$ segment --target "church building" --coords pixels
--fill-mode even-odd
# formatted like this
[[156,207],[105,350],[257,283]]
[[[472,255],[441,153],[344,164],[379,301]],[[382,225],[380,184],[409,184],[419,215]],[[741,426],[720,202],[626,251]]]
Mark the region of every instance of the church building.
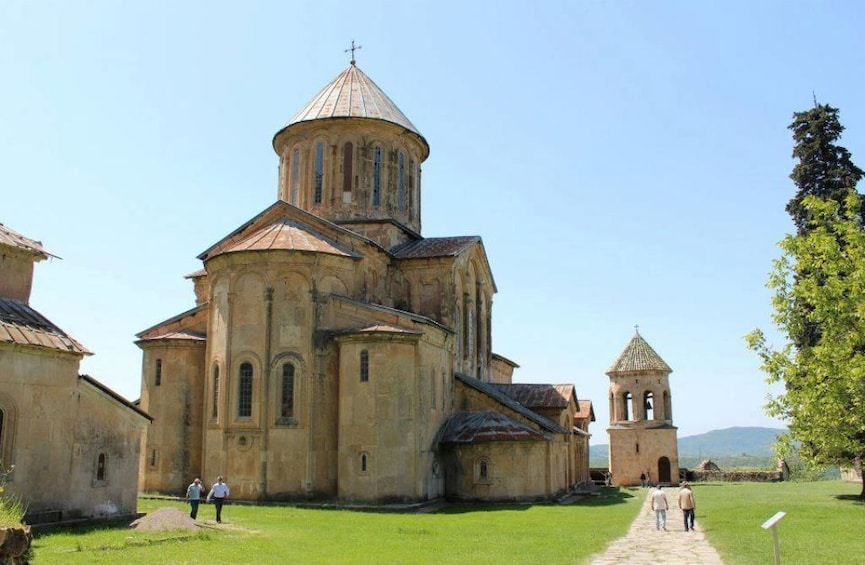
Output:
[[588,406],[572,384],[511,384],[516,363],[492,351],[492,305],[497,286],[480,236],[428,237],[421,236],[422,166],[430,151],[427,140],[395,104],[353,61],[302,108],[272,138],[279,161],[277,201],[199,254],[203,269],[186,276],[194,284],[195,306],[137,334],[143,351],[141,407],[155,418],[143,439],[140,490],[180,493],[196,475],[209,482],[224,474],[233,498],[251,500],[312,498],[378,503],[446,498],[461,500],[539,500],[561,495],[588,478]]

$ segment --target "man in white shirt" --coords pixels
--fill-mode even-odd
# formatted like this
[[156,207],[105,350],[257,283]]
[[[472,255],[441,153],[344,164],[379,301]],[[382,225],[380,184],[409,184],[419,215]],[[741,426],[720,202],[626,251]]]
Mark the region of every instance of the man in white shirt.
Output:
[[655,491],[651,495],[652,507],[655,512],[656,522],[656,530],[666,530],[666,512],[668,508],[668,503],[667,498],[660,485],[659,484]]
[[229,487],[223,480],[223,476],[218,476],[217,482],[213,484],[211,489],[207,496],[206,501],[209,502],[213,499],[216,509],[216,522],[221,524],[221,513],[223,504],[225,500],[229,495]]

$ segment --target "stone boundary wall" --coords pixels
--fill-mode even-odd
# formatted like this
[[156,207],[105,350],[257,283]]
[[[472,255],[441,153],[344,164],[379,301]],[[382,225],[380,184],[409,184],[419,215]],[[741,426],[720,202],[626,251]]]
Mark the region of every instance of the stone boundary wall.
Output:
[[688,476],[689,480],[703,482],[715,481],[720,482],[780,482],[784,480],[784,474],[780,471],[689,471]]

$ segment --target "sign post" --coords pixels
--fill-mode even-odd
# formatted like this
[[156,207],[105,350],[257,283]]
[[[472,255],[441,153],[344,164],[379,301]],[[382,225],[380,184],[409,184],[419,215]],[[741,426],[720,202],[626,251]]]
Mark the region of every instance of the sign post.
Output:
[[771,529],[772,530],[774,546],[774,561],[775,565],[780,565],[779,541],[776,526],[777,524],[787,513],[780,511],[763,523],[761,527],[765,530]]

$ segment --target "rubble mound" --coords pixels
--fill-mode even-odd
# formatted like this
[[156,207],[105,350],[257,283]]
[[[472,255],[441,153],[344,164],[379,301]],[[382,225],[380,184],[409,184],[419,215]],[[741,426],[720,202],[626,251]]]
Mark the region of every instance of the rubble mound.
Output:
[[198,530],[202,526],[194,520],[183,510],[173,507],[162,507],[132,522],[129,526],[140,531]]

